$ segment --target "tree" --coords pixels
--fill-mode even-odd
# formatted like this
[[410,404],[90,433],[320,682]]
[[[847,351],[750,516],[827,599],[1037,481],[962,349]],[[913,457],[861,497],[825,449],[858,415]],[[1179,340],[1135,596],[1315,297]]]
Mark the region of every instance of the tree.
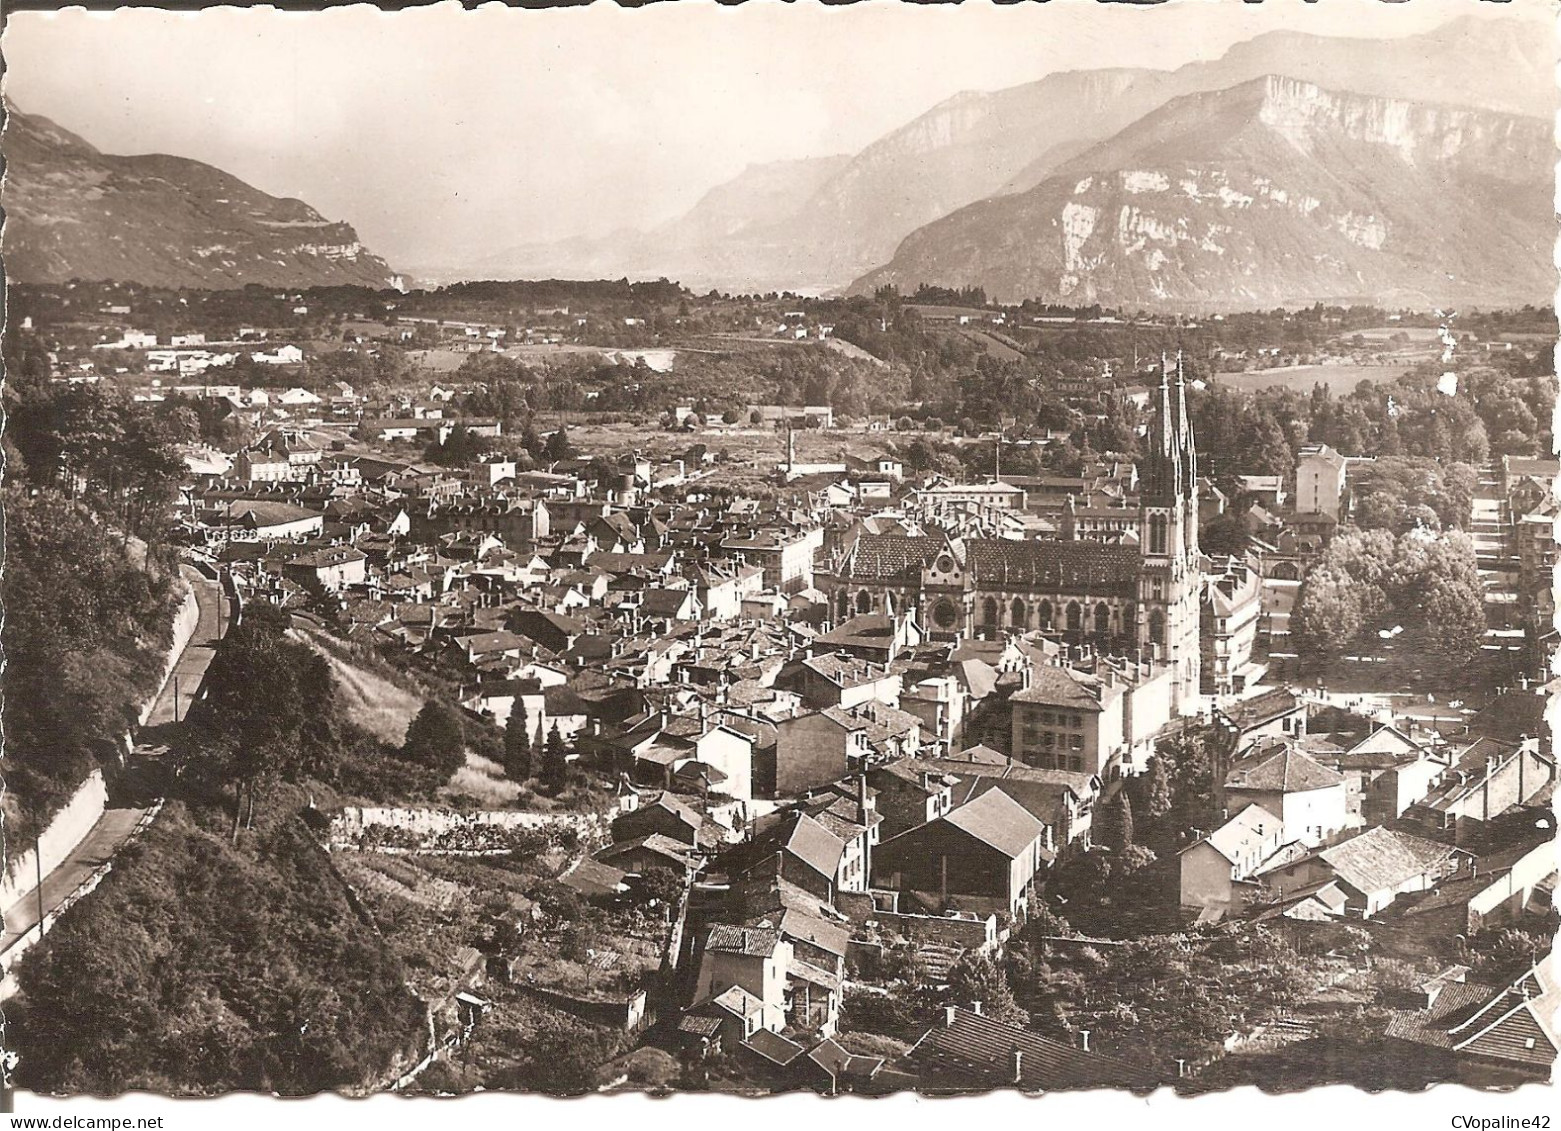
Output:
[[203,698],[189,716],[188,761],[197,774],[217,784],[232,784],[235,794],[233,835],[236,840],[240,826],[252,827],[259,792],[271,781],[328,776],[330,759],[335,755],[333,729],[324,721],[334,715],[334,681],[325,657],[286,636],[290,618],[285,611],[258,604],[246,609],[244,618],[228,631],[206,673]]
[[640,874],[633,884],[632,895],[636,902],[644,906],[656,906],[662,908],[663,918],[669,918],[673,909],[677,907],[682,900],[685,888],[684,877],[671,869],[663,867],[653,867]]
[[548,436],[543,452],[543,457],[550,463],[574,458],[575,450],[564,425],[560,424],[559,428]]
[[983,1015],[1007,1024],[1026,1025],[1030,1016],[1016,1005],[1003,968],[987,955],[978,953],[965,955],[950,969],[949,978],[950,993],[956,1003],[968,1004],[981,1003]]
[[1203,551],[1213,556],[1242,557],[1246,552],[1252,538],[1241,516],[1232,512],[1228,512],[1213,517],[1200,528],[1199,543]]
[[1311,570],[1301,587],[1292,621],[1292,630],[1298,652],[1304,660],[1319,661],[1337,657],[1356,640],[1363,628],[1361,584],[1346,573],[1321,564]]
[[550,790],[557,792],[567,784],[568,772],[567,748],[556,722],[549,732],[544,750],[542,770],[543,781]]
[[1215,815],[1214,798],[1214,759],[1210,743],[1220,740],[1206,730],[1184,729],[1181,733],[1160,743],[1157,758],[1166,758],[1169,782],[1173,803],[1171,812],[1178,829],[1196,828],[1211,832]]
[[1126,848],[1134,843],[1134,826],[1132,808],[1127,792],[1124,788],[1101,811],[1101,820],[1094,839],[1119,856]]
[[457,709],[438,700],[429,699],[409,726],[401,751],[402,758],[433,770],[445,777],[453,774],[464,764],[465,754],[464,723]]
[[527,713],[523,702],[517,694],[506,726],[504,740],[504,766],[506,775],[513,780],[523,782],[532,777],[532,754]]
[[1444,542],[1430,556],[1419,586],[1419,606],[1424,644],[1429,651],[1452,665],[1461,666],[1479,655],[1487,627],[1483,589],[1471,547],[1450,546]]

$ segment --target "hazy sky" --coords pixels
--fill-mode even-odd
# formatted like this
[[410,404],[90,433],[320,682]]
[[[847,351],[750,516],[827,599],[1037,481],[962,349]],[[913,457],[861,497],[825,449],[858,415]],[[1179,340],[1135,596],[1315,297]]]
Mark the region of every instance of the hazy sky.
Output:
[[633,11],[599,2],[587,8],[529,11],[491,5],[468,13],[455,3],[384,14],[358,5],[308,14],[233,8],[180,14],[146,9],[11,13],[3,43],[6,93],[21,109],[45,115],[108,153],[164,152],[207,161],[273,194],[300,197],[331,218],[351,222],[368,245],[399,267],[438,266],[519,243],[647,225],[672,217],[749,163],[853,151],[962,89],[1000,89],[1061,70],[1123,65],[1173,68],[1265,31],[1289,27],[1334,35],[1409,35],[1477,9],[1489,15],[1555,11],[1541,0],[1499,5],[1468,0],[1321,0],[1237,4],[1229,0],[1176,0],[1155,9],[1065,0],[1000,8],[976,2],[938,9],[877,0],[842,8],[752,0],[735,9],[682,0]]

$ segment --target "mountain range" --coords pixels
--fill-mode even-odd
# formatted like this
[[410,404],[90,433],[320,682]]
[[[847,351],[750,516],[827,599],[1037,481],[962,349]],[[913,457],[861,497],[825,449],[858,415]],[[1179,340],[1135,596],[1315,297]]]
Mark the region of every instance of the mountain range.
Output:
[[[1416,305],[1545,302],[1552,296],[1554,51],[1546,25],[1517,19],[1466,17],[1410,38],[1354,39],[1275,31],[1235,45],[1222,56],[1169,70],[1118,68],[1061,72],[1006,90],[958,93],[856,152],[757,165],[710,189],[688,212],[656,228],[566,241],[521,243],[438,272],[444,278],[671,278],[697,290],[834,292],[894,284],[981,285],[993,296],[1134,307],[1221,307],[1355,299]],[[48,120],[7,108],[4,251],[10,277],[23,281],[112,278],[175,286],[396,285],[401,281],[347,224],[328,221],[302,201],[272,197],[211,166],[174,156],[108,156]]]
[[[1173,102],[1181,115],[1222,112],[1242,100],[1194,97],[1242,89],[1269,76],[1291,78],[1326,92],[1412,106],[1429,102],[1497,116],[1493,120],[1553,118],[1557,105],[1551,45],[1544,26],[1516,20],[1463,18],[1424,34],[1396,39],[1331,38],[1277,31],[1237,44],[1219,59],[1188,64],[1176,70],[1106,69],[1063,72],[1006,90],[958,94],[848,157],[756,167],[707,195],[689,214],[654,231],[510,249],[472,265],[472,274],[506,277],[545,274],[668,276],[700,289],[826,291],[883,280],[951,284],[992,280],[1004,297],[1028,297],[1009,288],[1010,279],[1032,286],[1039,277],[1012,261],[1013,246],[1039,234],[984,232],[993,249],[978,271],[975,258],[939,248],[948,233],[975,234],[967,216],[950,228],[939,224],[968,206],[1027,193],[1109,142]],[[1124,264],[1122,270],[1097,278],[1092,288],[1102,302],[1153,305],[1162,300],[1148,277]],[[1369,215],[1392,212],[1393,178],[1373,188],[1369,169],[1340,173],[1353,184],[1349,202],[1331,209]],[[1416,292],[1416,278],[1382,267],[1364,270],[1352,286]],[[1331,290],[1352,277],[1353,268],[1313,273],[1315,283]],[[1506,291],[1549,298],[1548,285],[1532,290],[1533,273],[1519,270],[1524,285]],[[1510,169],[1524,181],[1550,174],[1548,156],[1535,168]],[[721,202],[719,226],[704,219],[712,200]],[[1500,158],[1509,168],[1535,155],[1527,151]],[[748,194],[743,187],[758,182],[772,191]],[[1181,292],[1162,278],[1168,299]],[[1493,267],[1470,278],[1501,273]]]
[[8,277],[19,282],[48,283],[73,279],[130,281],[159,286],[223,288],[255,283],[268,286],[359,285],[386,289],[402,282],[383,260],[366,249],[350,225],[328,221],[302,201],[271,196],[208,164],[168,155],[115,156],[103,153],[44,117],[22,113],[7,103],[7,120],[2,142],[7,167],[0,197],[6,219],[1,245]]
[[1267,76],[1225,90],[1176,98],[1121,132],[1069,161],[1034,188],[967,206],[907,236],[889,263],[859,279],[852,289],[864,292],[887,282],[913,288],[920,281],[983,286],[990,295],[1087,304],[1228,308],[1307,302],[1372,302],[1424,307],[1447,303],[1501,305],[1546,301],[1555,291],[1551,125],[1541,118],[1341,93],[1290,78]]

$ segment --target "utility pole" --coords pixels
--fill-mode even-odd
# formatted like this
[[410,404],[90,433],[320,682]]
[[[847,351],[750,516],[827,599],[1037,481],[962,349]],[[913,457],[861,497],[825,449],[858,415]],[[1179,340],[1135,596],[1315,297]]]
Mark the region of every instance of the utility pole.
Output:
[[36,896],[38,911],[38,933],[41,940],[45,932],[45,908],[43,892],[43,875],[41,863],[41,834],[35,834],[35,848]]

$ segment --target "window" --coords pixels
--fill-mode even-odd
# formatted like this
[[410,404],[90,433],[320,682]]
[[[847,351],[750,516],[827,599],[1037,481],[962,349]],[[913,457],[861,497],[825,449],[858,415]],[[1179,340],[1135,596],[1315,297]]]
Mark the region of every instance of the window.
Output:
[[1083,725],[1082,717],[1076,714],[1071,716],[1069,725],[1075,729],[1080,729]]
[[1081,735],[1076,734],[1069,737],[1069,748],[1075,750],[1082,750],[1083,746],[1083,739]]
[[1043,601],[1039,606],[1037,612],[1037,621],[1040,628],[1047,629],[1051,627],[1052,619],[1052,608],[1049,602]]
[[1071,757],[1069,760],[1069,768],[1075,772],[1082,772],[1083,768],[1082,757]]
[[1047,725],[1052,725],[1055,721],[1055,714],[1050,711],[1041,712],[1040,719],[1041,723]]
[[867,614],[871,612],[872,604],[871,596],[865,589],[858,593],[856,601],[856,607],[858,614]]
[[1010,621],[1013,626],[1023,628],[1027,623],[1027,610],[1022,600],[1016,598],[1012,603],[1010,611]]
[[1057,735],[1048,732],[1044,734],[1042,744],[1044,748],[1049,749],[1053,748],[1055,744]]
[[1082,629],[1082,610],[1078,602],[1070,602],[1066,611],[1066,627],[1068,631],[1076,633]]
[[1101,602],[1096,608],[1094,617],[1095,625],[1094,630],[1096,636],[1103,637],[1109,636],[1110,631],[1110,614],[1108,606]]

